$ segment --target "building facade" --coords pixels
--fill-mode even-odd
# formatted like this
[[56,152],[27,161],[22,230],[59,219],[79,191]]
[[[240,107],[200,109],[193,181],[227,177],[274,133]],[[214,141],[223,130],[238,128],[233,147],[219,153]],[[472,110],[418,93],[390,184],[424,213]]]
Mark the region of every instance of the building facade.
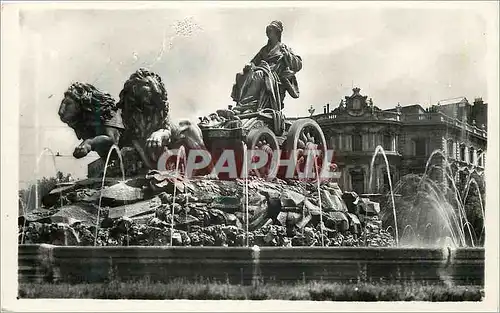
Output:
[[[416,174],[423,173],[428,159],[434,151],[439,150],[443,152],[454,171],[466,169],[469,174],[483,176],[487,143],[487,104],[477,98],[471,105],[466,98],[459,98],[442,101],[426,109],[417,104],[405,106],[398,105],[390,109],[382,110],[375,106],[372,99],[361,94],[359,88],[354,88],[352,95],[345,97],[335,109],[330,110],[329,105],[325,106],[323,114],[311,115],[323,129],[329,148],[335,150],[335,161],[341,173],[338,183],[344,191],[354,191],[359,194],[380,193],[388,190],[389,184],[386,162],[388,163],[391,180],[394,186],[401,176],[412,173]],[[380,154],[372,161],[377,146],[383,147],[386,158]]]

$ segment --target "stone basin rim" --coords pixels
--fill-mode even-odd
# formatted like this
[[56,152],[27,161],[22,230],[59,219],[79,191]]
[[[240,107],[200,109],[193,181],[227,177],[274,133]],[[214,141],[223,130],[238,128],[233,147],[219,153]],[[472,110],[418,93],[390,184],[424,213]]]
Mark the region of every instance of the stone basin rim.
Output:
[[[254,247],[234,247],[212,246],[173,246],[175,247],[167,246],[118,246],[63,246],[47,244],[21,244],[17,247],[41,247],[63,249],[69,248],[72,249],[108,249],[112,250],[135,249],[148,249],[152,250],[154,249],[163,250],[247,250],[252,251]],[[366,247],[348,247],[344,246],[340,247],[323,247],[319,246],[311,247],[307,246],[285,247],[279,247],[259,246],[259,250],[313,250],[337,250],[380,251],[439,251],[446,250],[448,247]],[[460,247],[458,248],[450,249],[453,251],[485,251],[484,247]]]

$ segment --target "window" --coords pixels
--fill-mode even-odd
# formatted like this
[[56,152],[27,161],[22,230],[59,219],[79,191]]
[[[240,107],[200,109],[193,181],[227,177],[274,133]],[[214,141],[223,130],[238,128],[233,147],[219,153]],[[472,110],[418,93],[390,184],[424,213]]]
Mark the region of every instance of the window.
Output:
[[427,143],[425,138],[418,138],[414,140],[415,146],[415,156],[426,156],[427,154]]
[[358,194],[363,194],[364,192],[364,174],[362,170],[353,170],[355,171],[351,171],[351,179],[352,191],[356,192]]
[[344,150],[345,146],[345,139],[344,135],[340,134],[337,137],[337,150],[340,151]]
[[392,145],[392,136],[389,134],[384,134],[383,137],[383,149],[386,151],[391,151],[393,150]]
[[478,166],[481,166],[482,168],[483,164],[483,157],[482,153],[484,153],[480,150],[478,150],[477,153],[477,160]]
[[330,145],[333,150],[338,150],[338,137],[339,136],[335,135],[330,138]]
[[470,147],[469,150],[469,163],[473,164],[477,163],[475,161],[475,152],[474,148]]
[[[383,188],[382,192],[385,193],[390,191],[390,186],[388,177],[386,168],[382,170],[383,180]],[[390,176],[391,178],[391,183],[394,184],[394,175],[392,171]],[[392,168],[391,170],[393,170]]]
[[451,139],[447,141],[447,152],[448,158],[455,158],[455,157],[454,153],[455,155],[453,140],[451,140]]
[[465,145],[461,144],[463,145],[460,145],[460,156],[459,154],[460,161],[465,162],[466,155],[465,152]]
[[352,151],[362,151],[362,146],[363,148],[362,141],[362,135],[358,133],[359,134],[354,134],[352,137]]

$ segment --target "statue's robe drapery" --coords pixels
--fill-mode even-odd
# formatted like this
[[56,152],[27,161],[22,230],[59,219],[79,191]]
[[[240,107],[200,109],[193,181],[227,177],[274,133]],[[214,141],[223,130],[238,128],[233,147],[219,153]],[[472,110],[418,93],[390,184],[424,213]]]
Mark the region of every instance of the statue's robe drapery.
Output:
[[280,111],[283,107],[283,100],[287,91],[292,98],[299,98],[299,92],[298,84],[295,75],[302,67],[302,61],[301,57],[295,54],[285,45],[280,42],[273,46],[269,44],[263,47],[251,61],[253,65],[247,72],[236,74],[236,81],[232,91],[232,98],[239,105],[258,104],[258,109],[269,108]]

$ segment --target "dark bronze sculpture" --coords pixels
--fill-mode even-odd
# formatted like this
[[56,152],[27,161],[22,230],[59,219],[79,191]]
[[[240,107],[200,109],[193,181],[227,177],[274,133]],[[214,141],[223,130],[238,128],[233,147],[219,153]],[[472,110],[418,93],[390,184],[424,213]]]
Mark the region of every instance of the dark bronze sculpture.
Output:
[[120,99],[118,103],[118,108],[122,110],[123,120],[125,128],[122,142],[122,146],[133,146],[141,156],[149,169],[156,168],[156,162],[165,148],[177,148],[182,145],[188,149],[203,148],[204,146],[201,130],[194,124],[187,120],[180,121],[180,123],[175,124],[171,121],[169,113],[170,107],[168,101],[166,88],[159,75],[144,69],[139,69],[125,82],[124,87],[120,94]]
[[[144,165],[146,169],[159,169],[158,161],[165,150],[184,146],[188,152],[192,149],[207,149],[215,160],[222,151],[229,149],[240,151],[245,143],[248,149],[265,151],[274,157],[273,151],[283,150],[286,155],[294,154],[298,161],[301,150],[308,149],[321,151],[321,159],[325,158],[326,140],[318,124],[310,119],[301,119],[294,122],[286,120],[282,112],[284,99],[287,92],[292,98],[299,98],[299,88],[295,74],[302,69],[302,59],[280,41],[284,26],[278,21],[273,21],[266,28],[268,42],[245,67],[242,73],[236,74],[236,81],[232,91],[232,97],[236,104],[225,109],[221,109],[202,119],[197,126],[189,121],[182,121],[177,124],[171,122],[169,115],[170,108],[166,88],[159,75],[145,69],[140,69],[133,73],[124,84],[118,103],[114,102],[111,96],[98,90],[92,85],[79,83],[73,84],[66,93],[59,112],[62,120],[72,127],[83,142],[75,150],[75,157],[82,157],[95,150],[104,159],[112,144],[116,144],[126,155],[125,160],[130,160],[138,168]],[[133,152],[129,157],[129,151]]]
[[75,132],[78,139],[83,139],[82,143],[75,148],[73,154],[75,158],[82,158],[92,151],[97,152],[101,158],[105,158],[111,146],[119,143],[124,127],[121,117],[121,113],[117,106],[115,101],[111,95],[99,90],[91,84],[77,82],[72,84],[65,93],[58,112],[61,121],[69,125]]
[[183,145],[187,149],[204,147],[201,131],[197,126],[186,120],[176,124],[172,123],[169,116],[169,106],[166,89],[159,75],[144,69],[139,69],[125,82],[124,87],[120,94],[120,99],[118,103],[107,93],[101,91],[90,84],[82,83],[73,83],[65,93],[59,109],[59,115],[62,121],[74,129],[78,138],[84,141],[75,148],[73,155],[77,158],[82,158],[92,151],[96,151],[101,158],[105,158],[111,146],[115,143],[119,148],[133,147],[140,156],[147,169],[156,169],[158,159],[165,148],[173,149]]
[[297,81],[295,74],[302,69],[302,61],[301,57],[293,53],[291,49],[281,42],[281,37],[283,30],[283,24],[279,21],[272,21],[266,28],[266,34],[268,38],[268,42],[243,69],[243,73],[237,73],[231,96],[238,106],[254,105],[258,111],[259,109],[270,108],[279,112],[283,107],[283,100],[287,92],[293,98],[299,98],[299,90]]

